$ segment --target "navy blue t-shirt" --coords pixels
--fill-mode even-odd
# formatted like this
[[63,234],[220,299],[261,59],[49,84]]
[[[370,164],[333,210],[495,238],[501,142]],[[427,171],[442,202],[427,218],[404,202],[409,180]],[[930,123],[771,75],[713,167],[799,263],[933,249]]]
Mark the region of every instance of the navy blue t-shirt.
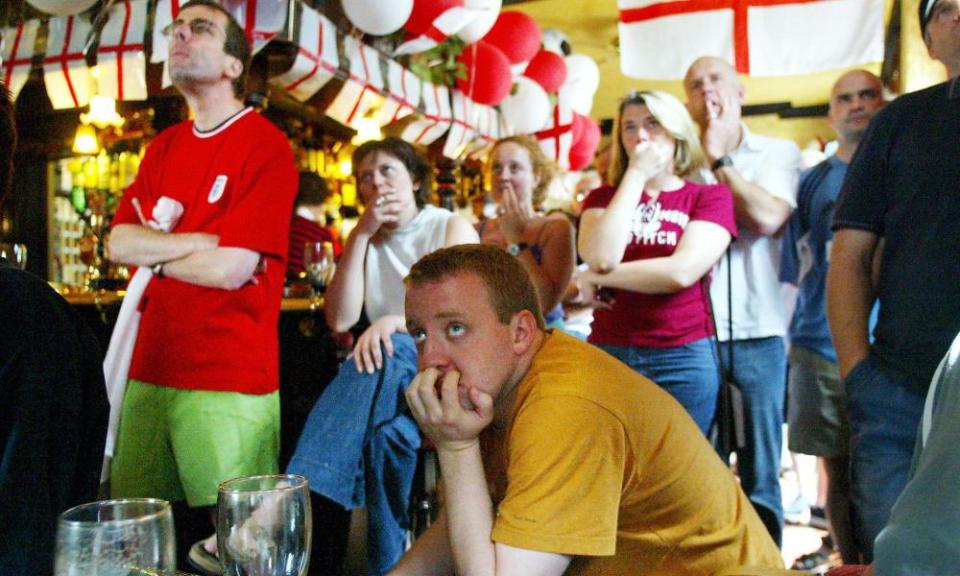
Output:
[[880,311],[871,352],[891,374],[916,390],[925,391],[936,367],[960,327],[960,84],[955,80],[900,97],[878,113],[871,123],[852,161],[835,211],[834,230],[850,228],[872,232],[886,240],[877,290]]

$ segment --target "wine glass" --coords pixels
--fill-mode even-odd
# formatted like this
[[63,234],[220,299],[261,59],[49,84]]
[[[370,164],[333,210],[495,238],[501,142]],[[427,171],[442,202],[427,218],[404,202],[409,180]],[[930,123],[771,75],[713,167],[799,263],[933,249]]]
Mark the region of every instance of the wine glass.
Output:
[[21,270],[25,270],[26,266],[27,252],[27,248],[25,244],[19,243],[0,243],[0,259],[5,259],[8,263]]
[[174,575],[176,568],[176,556],[173,515],[168,501],[156,499],[123,499],[102,501],[85,504],[69,509],[61,514],[58,521],[54,572],[55,576],[89,576]]
[[218,490],[217,519],[217,541],[220,560],[226,576],[302,576],[306,574],[310,553],[312,523],[308,483],[304,477],[295,475],[265,475],[237,478],[221,483]]
[[335,265],[333,247],[332,243],[328,242],[306,242],[304,249],[304,267],[307,277],[316,293],[322,293],[332,278],[335,270]]

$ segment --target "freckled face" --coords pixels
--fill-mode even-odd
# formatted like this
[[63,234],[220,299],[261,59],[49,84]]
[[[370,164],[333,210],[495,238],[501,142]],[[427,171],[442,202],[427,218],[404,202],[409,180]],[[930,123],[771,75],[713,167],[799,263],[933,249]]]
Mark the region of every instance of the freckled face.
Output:
[[474,387],[492,396],[495,400],[512,374],[516,365],[512,352],[512,326],[500,322],[493,307],[486,286],[476,274],[462,273],[435,282],[407,288],[405,305],[408,330],[418,346],[418,369],[436,368],[442,374],[453,371],[460,372],[460,391]]
[[535,174],[532,162],[528,151],[520,145],[513,142],[506,142],[496,147],[494,151],[490,166],[491,178],[494,196],[494,200],[499,203],[505,192],[511,191],[523,202],[532,202],[532,195],[540,180],[539,176]]

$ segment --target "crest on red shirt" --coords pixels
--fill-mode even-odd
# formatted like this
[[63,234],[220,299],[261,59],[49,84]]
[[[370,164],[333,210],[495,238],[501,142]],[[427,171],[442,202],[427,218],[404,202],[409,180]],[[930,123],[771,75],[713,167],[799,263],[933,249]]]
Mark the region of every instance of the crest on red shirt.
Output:
[[208,195],[208,203],[215,203],[223,196],[227,182],[227,176],[222,174],[216,177]]

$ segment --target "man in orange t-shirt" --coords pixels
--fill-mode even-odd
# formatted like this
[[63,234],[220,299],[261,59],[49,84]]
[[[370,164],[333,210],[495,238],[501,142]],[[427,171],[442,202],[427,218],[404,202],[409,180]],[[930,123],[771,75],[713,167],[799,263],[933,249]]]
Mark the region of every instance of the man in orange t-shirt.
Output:
[[733,476],[683,409],[669,394],[601,350],[558,332],[545,331],[534,287],[516,258],[490,246],[466,245],[440,250],[418,261],[407,278],[406,311],[408,329],[417,344],[420,373],[407,391],[407,401],[422,430],[435,443],[444,479],[444,507],[437,522],[415,543],[393,574],[501,573],[574,574],[712,574],[745,565],[782,569],[780,553]]

